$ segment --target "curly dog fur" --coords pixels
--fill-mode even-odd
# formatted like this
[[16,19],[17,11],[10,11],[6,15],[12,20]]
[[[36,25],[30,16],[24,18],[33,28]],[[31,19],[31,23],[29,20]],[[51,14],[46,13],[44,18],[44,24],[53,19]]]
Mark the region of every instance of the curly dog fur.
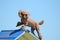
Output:
[[39,29],[39,25],[41,25],[45,22],[44,21],[43,19],[42,21],[38,23],[35,21],[29,18],[29,14],[30,15],[28,12],[21,10],[19,10],[18,14],[21,19],[21,22],[18,22],[16,26],[24,25],[22,29],[23,29],[27,26],[31,27],[31,31],[34,35],[34,30],[36,30],[38,34],[40,40],[42,40],[42,36]]

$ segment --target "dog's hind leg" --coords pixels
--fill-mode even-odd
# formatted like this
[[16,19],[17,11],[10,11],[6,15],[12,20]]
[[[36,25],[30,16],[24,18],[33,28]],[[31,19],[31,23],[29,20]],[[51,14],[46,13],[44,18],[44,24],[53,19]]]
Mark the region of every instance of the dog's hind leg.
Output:
[[32,27],[31,26],[31,31],[35,36],[34,31],[35,29]]
[[36,37],[39,39],[40,38],[36,36],[34,32],[35,28],[31,27],[31,33]]
[[36,30],[38,34],[40,40],[42,40],[42,36],[40,32],[39,27],[36,27]]

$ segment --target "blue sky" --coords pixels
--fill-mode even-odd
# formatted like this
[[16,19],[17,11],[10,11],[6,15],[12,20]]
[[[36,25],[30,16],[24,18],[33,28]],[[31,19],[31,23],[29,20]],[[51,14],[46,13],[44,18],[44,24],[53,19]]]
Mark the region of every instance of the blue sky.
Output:
[[[18,16],[18,10],[25,10],[29,12],[30,14],[30,18],[31,18],[36,21],[39,22],[42,20],[46,21],[45,22],[43,25],[42,24],[40,28],[43,38],[43,40],[60,40],[60,0],[0,0],[0,31],[3,30],[13,30],[18,29],[21,27],[16,27],[16,23],[21,20],[20,19]],[[30,28],[29,27],[25,28],[30,30]],[[36,35],[37,35],[37,34],[36,33]]]

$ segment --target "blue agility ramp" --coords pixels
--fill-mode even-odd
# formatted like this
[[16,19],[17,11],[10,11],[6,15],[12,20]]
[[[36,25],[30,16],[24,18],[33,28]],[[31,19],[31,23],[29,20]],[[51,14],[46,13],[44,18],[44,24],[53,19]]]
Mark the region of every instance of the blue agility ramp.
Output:
[[19,29],[17,30],[2,30],[0,33],[0,40],[38,40],[37,37],[36,37],[30,32],[25,30]]
[[24,33],[24,30],[19,29],[17,30],[2,30],[0,33],[0,40],[14,40],[20,35]]

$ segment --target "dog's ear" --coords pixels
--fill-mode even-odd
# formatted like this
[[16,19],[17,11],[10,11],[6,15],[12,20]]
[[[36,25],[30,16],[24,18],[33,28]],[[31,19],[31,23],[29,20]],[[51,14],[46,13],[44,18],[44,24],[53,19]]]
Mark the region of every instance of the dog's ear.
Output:
[[22,12],[24,11],[20,10],[18,12],[19,17],[21,17],[23,13]]

